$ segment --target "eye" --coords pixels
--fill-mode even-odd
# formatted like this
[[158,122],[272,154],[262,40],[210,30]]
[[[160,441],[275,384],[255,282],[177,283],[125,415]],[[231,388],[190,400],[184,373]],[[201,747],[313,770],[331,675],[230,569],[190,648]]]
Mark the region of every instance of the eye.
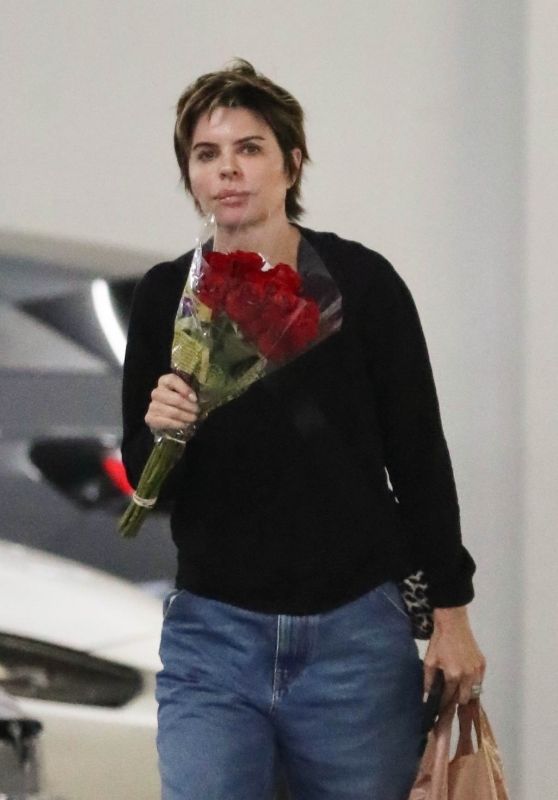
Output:
[[245,142],[241,148],[241,152],[251,155],[261,152],[261,146],[253,142]]
[[206,162],[212,160],[215,156],[215,151],[208,149],[202,149],[197,151],[195,157],[197,161]]

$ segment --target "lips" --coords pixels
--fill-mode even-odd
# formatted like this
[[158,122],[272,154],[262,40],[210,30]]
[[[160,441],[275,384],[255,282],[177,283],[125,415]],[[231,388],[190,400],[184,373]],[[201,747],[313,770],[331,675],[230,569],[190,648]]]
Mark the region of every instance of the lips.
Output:
[[227,190],[223,191],[216,195],[216,200],[228,200],[243,199],[248,197],[249,193],[245,191],[235,191]]

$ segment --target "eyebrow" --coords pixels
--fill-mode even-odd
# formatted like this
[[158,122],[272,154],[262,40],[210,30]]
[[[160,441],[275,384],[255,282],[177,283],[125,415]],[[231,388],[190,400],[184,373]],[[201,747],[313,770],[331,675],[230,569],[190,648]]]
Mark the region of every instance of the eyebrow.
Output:
[[[235,141],[234,144],[241,144],[253,140],[258,140],[265,141],[265,137],[260,135],[248,135],[250,136],[243,137]],[[191,149],[194,150],[201,147],[212,147],[219,146],[214,142],[197,142]]]

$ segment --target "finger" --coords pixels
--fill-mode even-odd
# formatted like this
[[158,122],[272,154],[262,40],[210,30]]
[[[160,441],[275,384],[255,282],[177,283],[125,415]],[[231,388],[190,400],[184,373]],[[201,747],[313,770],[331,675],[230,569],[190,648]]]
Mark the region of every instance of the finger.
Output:
[[466,705],[474,697],[473,692],[473,686],[477,686],[482,685],[483,677],[482,666],[478,666],[473,669],[469,669],[460,676],[457,694],[457,702],[461,705]]
[[196,401],[185,397],[177,392],[164,388],[157,387],[151,394],[152,400],[162,405],[173,407],[188,411],[194,413],[199,413],[199,406]]
[[481,667],[474,672],[471,679],[464,681],[460,689],[460,693],[459,704],[466,704],[472,700],[480,698],[478,690],[474,691],[477,687],[481,687],[481,693],[484,679],[484,667]]
[[194,423],[197,419],[199,415],[195,412],[191,412],[174,406],[170,406],[153,401],[151,404],[145,417],[146,423],[151,427],[158,427],[161,420],[170,421],[175,428],[185,424]]
[[196,410],[187,406],[182,402],[178,403],[174,402],[161,401],[158,399],[153,399],[149,406],[148,411],[161,415],[161,414],[183,420],[187,414],[188,415],[197,414]]
[[156,386],[151,393],[151,397],[162,403],[167,403],[172,406],[179,406],[183,405],[189,407],[193,405],[197,405],[196,395],[192,393],[185,396],[179,392],[169,389],[165,386]]
[[149,427],[154,435],[167,431],[180,431],[187,427],[187,423],[180,423],[175,420],[167,419],[163,417],[152,418],[154,419],[147,423]]
[[459,700],[460,704],[465,704],[476,697],[478,697],[478,693],[473,695],[473,687],[482,686],[484,680],[486,668],[486,661],[482,653],[479,650],[473,661],[461,677],[460,684],[460,695]]
[[184,380],[174,373],[169,373],[159,377],[158,386],[177,393],[186,398],[197,400],[195,393],[189,385]]
[[467,705],[472,698],[472,692],[473,680],[465,680],[460,683],[457,698],[457,702],[461,705]]
[[441,708],[444,708],[451,703],[457,701],[457,697],[459,690],[459,681],[454,678],[447,678],[446,676],[444,690],[442,696],[441,702],[440,704]]
[[424,690],[424,696],[428,695],[432,687],[436,673],[437,665],[432,665],[424,661],[424,680],[423,684]]
[[182,421],[162,415],[154,415],[149,417],[146,416],[145,421],[148,426],[153,432],[169,430],[177,431],[185,429],[194,422],[188,420]]
[[178,424],[176,425],[188,425],[194,422],[198,419],[198,415],[188,411],[184,411],[166,406],[160,406],[151,409],[145,416],[145,421],[152,427],[155,420],[168,419]]

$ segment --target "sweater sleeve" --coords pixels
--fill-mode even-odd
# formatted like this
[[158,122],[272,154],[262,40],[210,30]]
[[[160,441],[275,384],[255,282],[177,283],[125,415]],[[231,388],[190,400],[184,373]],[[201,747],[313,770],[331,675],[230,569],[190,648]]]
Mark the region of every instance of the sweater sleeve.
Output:
[[414,564],[425,571],[429,584],[430,599],[434,607],[449,607],[463,605],[471,601],[474,594],[472,580],[476,565],[462,543],[458,500],[451,462],[442,426],[436,390],[426,343],[416,307],[411,294],[405,283],[389,263],[382,260],[382,289],[375,288],[375,299],[367,304],[367,343],[383,441],[386,466],[403,521],[410,538]]
[[[154,443],[153,435],[144,420],[152,392],[160,376],[170,371],[170,353],[175,312],[178,301],[175,296],[173,282],[168,280],[166,265],[160,265],[146,274],[136,286],[132,303],[123,373],[122,396],[123,435],[121,448],[123,461],[131,485],[136,487]],[[173,474],[165,483],[158,502],[158,508],[173,494]]]

